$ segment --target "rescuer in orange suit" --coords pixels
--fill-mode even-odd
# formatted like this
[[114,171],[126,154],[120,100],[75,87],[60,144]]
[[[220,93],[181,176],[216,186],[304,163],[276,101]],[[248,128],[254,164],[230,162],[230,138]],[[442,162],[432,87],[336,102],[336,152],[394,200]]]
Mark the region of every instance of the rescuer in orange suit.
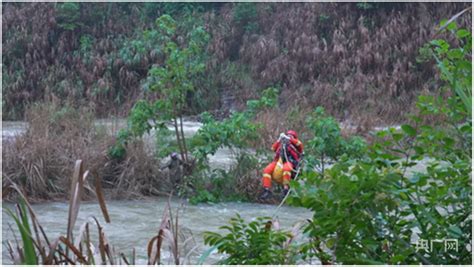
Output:
[[283,182],[282,180],[283,188],[283,196],[287,195],[289,188],[289,182],[292,175],[292,171],[298,167],[301,157],[303,153],[303,144],[298,138],[297,132],[293,130],[289,130],[286,134],[288,135],[281,134],[279,138],[272,146],[272,150],[275,151],[275,156],[272,162],[266,166],[263,172],[262,182],[263,184],[264,190],[260,198],[264,199],[268,198],[271,194],[270,190],[272,182],[272,175],[274,171],[275,167],[280,156],[280,151],[282,148],[282,138],[289,138],[286,150],[287,154],[286,158],[288,161],[284,162],[283,169]]

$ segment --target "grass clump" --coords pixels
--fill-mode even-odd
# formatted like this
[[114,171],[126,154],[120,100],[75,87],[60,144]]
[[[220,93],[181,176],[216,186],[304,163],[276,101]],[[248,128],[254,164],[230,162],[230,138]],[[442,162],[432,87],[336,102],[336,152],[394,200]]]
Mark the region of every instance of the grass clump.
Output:
[[[159,188],[161,183],[155,179],[161,176],[158,162],[146,152],[143,141],[137,140],[132,141],[127,144],[127,153],[121,160],[111,159],[107,156],[107,150],[116,139],[105,131],[101,131],[96,127],[92,111],[86,108],[77,109],[67,105],[62,107],[52,104],[39,104],[29,107],[25,115],[28,125],[25,133],[3,141],[3,175],[2,186],[4,190],[3,199],[12,200],[18,195],[7,189],[13,182],[19,185],[32,201],[62,199],[66,198],[73,173],[72,168],[76,159],[81,158],[88,169],[102,178],[102,185],[110,197],[117,198],[128,198],[151,194]],[[86,185],[85,198],[91,198],[95,185]]]

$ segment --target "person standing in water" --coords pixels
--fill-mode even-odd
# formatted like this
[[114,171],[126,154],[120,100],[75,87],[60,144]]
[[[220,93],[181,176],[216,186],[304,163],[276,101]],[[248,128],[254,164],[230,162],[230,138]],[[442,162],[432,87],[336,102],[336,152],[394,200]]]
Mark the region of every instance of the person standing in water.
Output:
[[183,165],[183,161],[179,158],[177,153],[175,152],[174,152],[170,154],[170,160],[165,166],[161,168],[162,170],[167,168],[169,169],[169,173],[170,179],[172,182],[174,186],[179,185],[181,182],[183,173],[182,172],[181,166]]

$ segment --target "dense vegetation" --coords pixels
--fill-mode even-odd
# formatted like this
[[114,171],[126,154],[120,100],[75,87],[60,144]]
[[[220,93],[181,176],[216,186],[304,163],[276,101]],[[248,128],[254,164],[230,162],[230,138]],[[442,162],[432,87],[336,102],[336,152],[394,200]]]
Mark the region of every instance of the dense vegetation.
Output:
[[[4,3],[3,8],[2,27],[3,33],[3,117],[11,119],[21,119],[26,105],[37,101],[68,102],[73,105],[91,105],[97,116],[125,115],[142,95],[153,65],[161,65],[164,61],[163,53],[153,45],[158,37],[154,34],[155,20],[163,14],[172,15],[178,22],[174,41],[179,45],[193,27],[200,24],[211,36],[206,45],[206,57],[204,75],[193,76],[194,92],[187,94],[185,114],[195,114],[207,110],[244,108],[246,100],[259,97],[262,89],[271,86],[281,87],[280,100],[282,111],[269,114],[273,121],[297,106],[302,117],[311,112],[314,106],[322,106],[339,120],[351,120],[363,125],[404,120],[403,111],[412,109],[415,97],[420,93],[437,94],[435,83],[439,80],[431,62],[417,62],[418,48],[434,35],[433,23],[451,15],[467,5],[462,3],[393,3],[389,4],[323,3],[136,3]],[[470,25],[470,13],[458,19],[459,25]],[[157,91],[153,96],[160,98],[161,94]]]
[[[391,128],[377,133],[377,138],[362,155],[359,149],[355,155],[348,149],[327,172],[308,169],[301,175],[304,182],[292,181],[294,192],[289,201],[294,205],[302,206],[312,210],[314,214],[307,224],[301,227],[307,239],[294,245],[295,232],[272,229],[272,220],[262,218],[248,224],[238,217],[231,220],[230,226],[221,227],[230,233],[223,235],[211,232],[207,233],[206,242],[222,253],[227,253],[221,263],[280,264],[293,264],[307,260],[315,259],[322,263],[365,264],[468,264],[472,262],[472,182],[471,178],[472,150],[472,76],[471,53],[472,39],[471,32],[465,29],[458,29],[455,23],[447,24],[445,20],[441,25],[459,41],[459,46],[450,46],[444,39],[435,39],[425,46],[423,51],[436,59],[438,69],[445,84],[440,90],[447,94],[448,98],[420,96],[417,102],[418,113],[411,115],[411,123],[402,125],[400,129]],[[437,116],[442,123],[432,125],[426,122],[426,116]],[[337,151],[336,147],[325,146],[319,151],[327,153]],[[321,136],[331,136],[318,134],[310,143],[319,144]],[[446,245],[447,240],[458,242],[450,249]],[[338,135],[336,126],[332,136]],[[267,244],[263,252],[260,244]],[[332,121],[322,120],[330,126]]]
[[[83,3],[27,4],[8,3],[4,9],[4,113],[11,118],[25,116],[30,126],[25,134],[5,143],[2,186],[26,201],[24,194],[37,199],[71,197],[67,234],[50,245],[28,202],[21,202],[16,213],[9,211],[21,233],[21,242],[9,246],[10,255],[18,263],[71,263],[94,264],[100,255],[93,252],[87,223],[74,243],[72,231],[81,198],[96,192],[103,203],[102,186],[112,190],[112,198],[154,194],[165,187],[154,179],[161,174],[158,162],[171,151],[179,151],[184,164],[185,178],[176,193],[190,197],[191,202],[210,202],[226,200],[254,200],[259,187],[255,175],[269,159],[265,149],[279,131],[296,125],[307,146],[303,170],[299,179],[291,182],[289,204],[311,209],[315,214],[303,225],[298,225],[291,231],[280,229],[275,218],[263,218],[247,223],[237,215],[224,229],[230,231],[228,235],[206,232],[205,242],[224,255],[222,264],[293,264],[317,261],[326,264],[467,264],[472,261],[472,49],[472,30],[461,27],[471,21],[470,12],[456,18],[454,22],[443,20],[438,28],[432,27],[433,21],[463,9],[465,4],[385,4],[373,3],[329,4],[279,4],[231,3],[227,4],[105,3],[94,5]],[[175,265],[180,263],[178,221],[167,208],[158,233],[148,244],[149,264],[160,263],[162,240],[170,238]],[[370,121],[405,121],[400,127],[379,131],[368,142],[361,137],[344,135],[338,120],[358,118],[361,124]],[[126,126],[116,138],[95,129],[94,116],[129,113]],[[212,169],[207,158],[223,147],[232,149],[238,161],[229,169]],[[201,113],[202,128],[191,138],[184,136],[183,116]],[[97,220],[101,262],[114,264],[118,258],[105,242],[103,230]],[[457,240],[456,250],[433,246],[420,248],[420,240]],[[156,129],[156,148],[154,156],[147,154],[142,136]],[[81,160],[72,174],[67,167],[78,158],[83,159],[88,169],[84,171]],[[231,109],[236,110],[216,120],[214,109]],[[96,178],[94,187],[86,183],[89,172]],[[220,95],[233,96],[233,101],[220,101]],[[169,131],[165,124],[171,121],[175,131]],[[47,103],[24,107],[39,100]],[[135,262],[121,254],[124,262]]]

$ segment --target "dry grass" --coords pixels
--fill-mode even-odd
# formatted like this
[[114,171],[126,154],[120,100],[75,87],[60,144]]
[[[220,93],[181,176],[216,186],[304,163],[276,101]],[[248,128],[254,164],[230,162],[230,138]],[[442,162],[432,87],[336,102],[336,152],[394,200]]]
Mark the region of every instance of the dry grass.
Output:
[[311,107],[295,106],[290,108],[285,112],[278,108],[263,111],[258,113],[255,122],[264,126],[259,131],[259,138],[253,146],[256,147],[270,149],[272,144],[276,141],[280,133],[285,132],[292,129],[298,132],[300,139],[306,139],[310,136],[307,135],[308,131],[305,120],[306,120],[305,115],[311,113]]
[[[415,99],[423,89],[433,93],[439,80],[434,64],[416,62],[419,48],[434,37],[439,20],[450,17],[463,9],[467,5],[460,3],[412,3],[382,4],[378,7],[370,10],[363,10],[357,7],[356,3],[292,3],[276,4],[262,3],[257,5],[259,13],[259,33],[243,33],[238,29],[239,25],[233,22],[231,7],[224,8],[219,17],[215,17],[213,23],[226,26],[214,29],[210,47],[211,51],[220,57],[223,64],[239,47],[236,64],[250,66],[252,79],[263,88],[269,85],[278,84],[282,85],[281,101],[283,112],[287,112],[293,107],[309,107],[322,106],[332,115],[343,121],[347,120],[359,124],[397,123],[406,120],[405,113],[413,111]],[[257,96],[258,92],[242,88],[239,92],[243,101]],[[471,14],[467,14],[458,20],[458,24],[469,27],[471,23]]]
[[[176,209],[176,213],[173,213],[170,205],[171,199],[170,197],[165,208],[157,235],[150,239],[147,246],[148,265],[165,264],[171,264],[175,265],[186,264],[192,264],[190,261],[190,257],[195,254],[198,247],[192,234],[189,229],[179,225],[179,216],[180,208]],[[165,263],[162,254],[162,250],[166,248],[170,253],[172,258],[168,258],[169,262]]]
[[146,153],[145,143],[142,141],[136,141],[129,144],[127,148],[127,154],[125,159],[121,161],[112,160],[107,163],[103,174],[105,185],[105,187],[111,189],[111,197],[115,199],[124,198],[139,198],[145,195],[159,194],[160,190],[166,182],[167,176],[159,169],[160,165],[160,162],[152,156]]
[[[26,120],[29,124],[25,133],[12,139],[7,140],[3,145],[3,176],[3,188],[10,181],[18,184],[33,199],[47,199],[66,198],[73,174],[72,171],[76,158],[82,158],[85,164],[92,169],[97,169],[106,162],[105,152],[113,140],[110,136],[98,135],[94,132],[93,118],[87,110],[76,110],[68,108],[62,108],[52,105],[35,105],[26,112]],[[89,191],[85,195],[90,197]]]
[[[438,79],[433,63],[416,63],[419,48],[434,37],[440,19],[448,18],[465,8],[469,3],[381,3],[369,10],[358,8],[356,3],[257,3],[257,32],[247,32],[242,29],[242,24],[234,20],[235,4],[227,3],[220,8],[203,14],[206,28],[212,37],[207,48],[211,55],[206,75],[209,79],[199,86],[211,108],[220,108],[217,99],[211,92],[217,91],[232,95],[235,107],[244,107],[246,100],[257,97],[261,88],[277,84],[282,86],[281,101],[284,113],[293,106],[313,107],[320,105],[338,119],[362,123],[368,119],[375,124],[399,122],[405,119],[404,113],[411,110],[417,95],[424,90],[435,92]],[[125,57],[119,53],[124,46],[123,40],[141,40],[135,30],[150,27],[155,19],[144,20],[140,14],[146,7],[140,3],[82,3],[80,17],[85,25],[76,31],[65,31],[57,24],[58,11],[52,3],[6,3],[3,9],[2,27],[4,34],[3,76],[4,80],[3,96],[6,102],[3,108],[5,116],[21,118],[24,104],[46,100],[57,102],[72,101],[77,104],[86,101],[94,104],[96,115],[125,115],[140,95],[140,81],[146,78],[148,69],[160,60],[155,51],[133,52]],[[472,14],[468,12],[458,19],[458,24],[470,27]],[[84,46],[80,40],[84,36],[92,39],[90,46]],[[96,19],[97,12],[108,15]]]
[[[125,115],[141,91],[132,89],[139,88],[139,78],[146,78],[146,69],[157,59],[150,55],[137,55],[143,58],[139,64],[128,63],[116,56],[119,49],[123,47],[123,36],[132,37],[137,28],[142,28],[145,21],[142,21],[138,8],[139,4],[113,4],[105,3],[81,4],[81,10],[75,11],[79,18],[71,18],[71,23],[79,27],[74,31],[62,29],[61,22],[57,20],[61,15],[60,4],[46,3],[18,3],[4,5],[2,13],[2,29],[4,33],[3,52],[3,62],[7,67],[3,68],[5,104],[4,115],[20,118],[27,103],[46,100],[60,103],[66,100],[80,103],[84,100],[94,103],[96,111],[100,114],[109,113]],[[115,108],[116,101],[120,101],[126,108]],[[88,45],[84,45],[83,36],[93,41]],[[124,19],[124,13],[130,14]],[[113,39],[111,35],[119,37]]]
[[243,196],[250,201],[257,202],[259,196],[261,192],[262,188],[261,182],[262,170],[258,164],[255,166],[254,164],[250,163],[248,159],[240,159],[237,164],[231,171],[231,175],[235,178],[235,185],[234,192],[238,193],[241,196]]
[[95,127],[92,113],[85,109],[77,110],[66,107],[61,108],[54,105],[41,104],[32,107],[28,110],[26,118],[29,125],[27,131],[14,139],[4,140],[3,147],[3,173],[2,186],[5,190],[2,197],[9,199],[15,198],[15,194],[8,195],[8,186],[12,183],[18,184],[28,195],[32,201],[41,200],[66,199],[73,174],[73,167],[77,158],[81,158],[86,166],[96,178],[95,182],[85,182],[83,198],[91,198],[94,194],[94,189],[99,184],[103,187],[109,197],[116,198],[128,198],[151,194],[160,187],[162,175],[157,160],[147,153],[141,141],[131,142],[127,149],[128,153],[124,159],[120,161],[108,159],[107,151],[114,141],[113,137],[104,132],[98,132]]
[[[304,142],[311,139],[313,136],[310,129],[307,128],[306,120],[313,110],[308,106],[292,106],[285,112],[278,108],[263,111],[257,114],[255,122],[264,126],[258,130],[258,138],[252,146],[256,148],[262,148],[270,151],[271,146],[277,139],[280,133],[285,132],[291,129],[296,130],[299,135],[300,140]],[[351,121],[340,121],[341,135],[345,137],[356,135],[362,136],[369,140],[371,136],[370,132],[376,127],[383,125],[377,118],[365,117],[358,118],[358,123]],[[442,120],[440,117],[432,118],[433,122]]]

